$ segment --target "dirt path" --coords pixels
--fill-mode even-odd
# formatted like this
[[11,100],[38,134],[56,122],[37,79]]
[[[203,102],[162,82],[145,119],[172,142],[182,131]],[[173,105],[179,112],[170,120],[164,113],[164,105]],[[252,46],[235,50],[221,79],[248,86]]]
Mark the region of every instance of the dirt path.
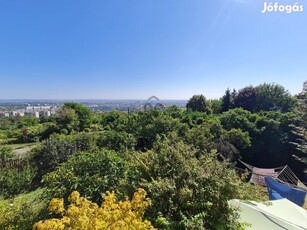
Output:
[[26,147],[24,148],[14,149],[13,151],[16,155],[17,156],[21,156],[25,154],[26,153],[32,149],[28,147]]

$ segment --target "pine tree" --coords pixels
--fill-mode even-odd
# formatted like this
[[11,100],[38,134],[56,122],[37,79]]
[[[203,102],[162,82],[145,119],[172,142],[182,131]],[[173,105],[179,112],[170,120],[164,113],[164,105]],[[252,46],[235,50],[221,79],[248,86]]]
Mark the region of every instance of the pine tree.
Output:
[[228,87],[226,91],[225,90],[225,94],[222,98],[222,112],[224,112],[228,111],[231,107],[231,95],[230,90]]

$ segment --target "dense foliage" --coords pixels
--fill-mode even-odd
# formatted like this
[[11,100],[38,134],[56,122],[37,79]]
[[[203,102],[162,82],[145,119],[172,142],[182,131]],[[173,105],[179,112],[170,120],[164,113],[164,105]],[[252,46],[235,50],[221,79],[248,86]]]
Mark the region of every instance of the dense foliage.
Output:
[[226,111],[233,108],[242,108],[249,111],[253,112],[266,111],[272,111],[289,112],[294,109],[296,100],[290,94],[283,86],[276,84],[269,84],[265,83],[255,87],[250,86],[240,89],[238,92],[233,89],[232,94],[228,88],[225,93],[225,94],[222,98],[222,111]]
[[152,202],[146,197],[146,192],[142,189],[138,189],[138,191],[134,193],[133,197],[130,202],[127,197],[124,201],[117,202],[114,192],[107,192],[101,207],[94,203],[80,196],[78,192],[74,191],[69,197],[68,199],[70,203],[66,210],[65,208],[63,199],[53,198],[50,202],[49,207],[49,211],[61,217],[40,221],[34,224],[33,230],[54,229],[60,230],[77,229],[89,230],[96,229],[106,230],[109,229],[119,230],[124,229],[132,229],[141,230],[146,229],[151,230],[155,229],[149,221],[141,219],[146,209]]
[[235,216],[233,211],[228,205],[227,201],[235,197],[247,198],[249,189],[241,187],[242,182],[233,169],[226,162],[222,163],[218,161],[214,153],[209,153],[197,158],[197,151],[192,147],[183,143],[175,134],[167,138],[159,138],[153,149],[145,153],[135,153],[131,156],[132,166],[135,170],[131,174],[128,180],[127,187],[132,186],[131,191],[134,187],[143,186],[148,192],[149,196],[152,200],[153,204],[148,210],[147,214],[159,228],[182,229],[200,229],[238,229],[239,225],[235,221]]
[[298,136],[298,140],[300,140],[296,143],[296,146],[300,152],[302,152],[305,157],[307,157],[307,115],[306,117],[307,111],[307,92],[302,92],[301,94],[297,95],[298,103],[298,105],[296,109],[296,113],[298,114],[298,122],[295,128],[294,133],[295,134]]
[[200,95],[195,95],[191,98],[190,98],[186,105],[187,109],[191,109],[193,111],[203,112],[207,113],[211,113],[211,109],[209,101],[204,97],[206,96]]
[[0,196],[8,197],[12,197],[13,196],[21,193],[30,191],[32,187],[32,182],[36,174],[36,170],[34,168],[27,166],[22,169],[10,168],[3,168],[0,172]]
[[68,161],[64,163],[54,171],[46,175],[43,180],[46,184],[52,194],[58,197],[67,197],[73,190],[77,190],[95,202],[100,203],[103,196],[106,191],[112,191],[117,188],[122,178],[124,178],[127,167],[123,158],[118,156],[114,151],[102,150],[96,153],[90,153],[84,152],[71,157]]
[[35,149],[32,153],[30,157],[30,163],[36,167],[38,172],[37,176],[37,180],[41,180],[42,176],[49,172],[53,171],[56,167],[62,163],[67,161],[69,157],[80,152],[85,151],[93,151],[97,148],[96,139],[97,135],[93,135],[86,133],[80,133],[80,134],[68,136],[64,135],[55,135],[48,139],[43,141],[40,146]]
[[34,191],[26,194],[20,194],[13,198],[3,200],[0,196],[0,229],[9,230],[21,230],[32,229],[33,224],[43,218],[46,218],[48,215],[47,209],[48,205],[47,206],[48,199],[45,198],[43,189],[38,189]]
[[0,146],[0,164],[2,164],[7,160],[13,157],[14,155],[14,154],[11,148],[7,146]]
[[61,128],[61,131],[70,133],[74,131],[83,131],[87,128],[89,128],[92,122],[92,112],[90,109],[83,105],[79,103],[72,102],[68,102],[63,105],[58,113],[58,114],[57,118]]
[[[79,222],[61,223],[70,218],[70,206],[80,210],[77,218],[88,214],[86,207],[96,207],[96,211],[104,209],[90,202],[99,202],[112,196],[114,208],[122,205],[132,205],[132,201],[115,202],[113,192],[107,195],[107,191],[114,191],[121,200],[126,196],[131,198],[138,188],[145,188],[152,203],[141,216],[151,221],[153,226],[160,229],[240,229],[243,225],[238,222],[235,210],[230,208],[227,201],[232,198],[251,199],[266,199],[259,187],[246,183],[245,177],[241,178],[233,167],[238,159],[259,167],[269,168],[288,164],[297,175],[304,181],[303,170],[307,167],[303,163],[306,159],[306,91],[293,98],[281,85],[263,84],[255,87],[250,86],[237,90],[227,90],[221,99],[208,100],[202,95],[195,95],[187,102],[187,109],[171,106],[161,110],[156,109],[141,111],[95,113],[79,103],[65,103],[55,116],[42,119],[30,117],[20,117],[0,118],[0,196],[10,199],[23,192],[34,193],[38,187],[42,187],[45,195],[49,200],[53,197],[66,197],[77,189],[82,195],[85,206],[79,206],[74,203],[69,206],[63,205],[61,218],[37,223],[35,228],[45,227],[44,224],[58,224],[65,227],[76,225],[81,226],[85,223],[89,226],[95,222]],[[42,211],[34,211],[28,201],[10,207],[10,200],[0,200],[0,229],[13,228],[29,229],[39,219],[49,219],[56,216],[49,215]],[[36,144],[32,150],[17,156],[16,150],[21,142],[23,146]],[[11,222],[1,218],[15,212]],[[145,223],[138,217],[140,226]],[[10,164],[19,161],[26,164]],[[54,199],[55,204],[63,201]],[[119,223],[111,220],[110,225]],[[117,212],[123,212],[120,207]]]

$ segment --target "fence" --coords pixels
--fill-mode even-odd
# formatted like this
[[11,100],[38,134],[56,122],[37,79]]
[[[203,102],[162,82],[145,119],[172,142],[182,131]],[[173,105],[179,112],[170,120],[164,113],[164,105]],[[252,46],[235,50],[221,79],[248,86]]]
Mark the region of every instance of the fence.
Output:
[[21,170],[26,166],[28,165],[28,161],[22,158],[16,158],[18,159],[14,158],[16,159],[12,158],[14,159],[9,159],[4,161],[0,161],[0,170],[5,169],[16,169]]

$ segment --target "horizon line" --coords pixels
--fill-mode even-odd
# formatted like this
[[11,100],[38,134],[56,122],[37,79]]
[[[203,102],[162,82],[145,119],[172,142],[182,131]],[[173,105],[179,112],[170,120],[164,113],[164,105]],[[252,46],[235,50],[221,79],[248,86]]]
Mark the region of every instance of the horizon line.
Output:
[[[76,99],[78,98],[71,99],[73,98],[67,99],[56,99],[48,98],[50,99],[44,98],[46,99],[38,98],[10,98],[6,99],[0,98],[0,101],[10,100],[8,101],[15,100],[24,100],[22,101],[29,100],[46,100],[63,101],[67,101],[74,100],[78,101],[91,100],[143,100],[145,101],[149,99],[150,97],[147,99],[110,99],[106,98],[102,99],[101,98],[89,99]],[[160,99],[159,97],[159,100],[172,100],[176,101],[177,100],[177,101],[182,100],[180,101],[189,100],[189,99]]]

